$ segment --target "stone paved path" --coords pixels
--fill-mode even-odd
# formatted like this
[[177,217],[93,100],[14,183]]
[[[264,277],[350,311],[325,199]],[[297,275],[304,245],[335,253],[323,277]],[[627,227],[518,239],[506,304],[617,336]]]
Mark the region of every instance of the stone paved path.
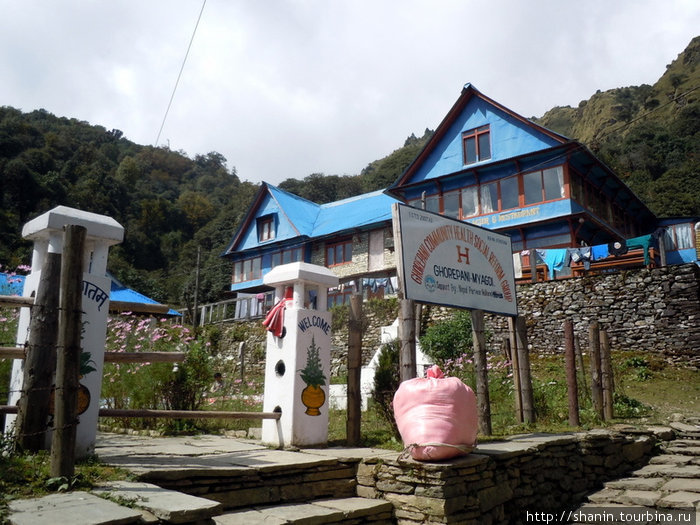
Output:
[[661,454],[651,459],[649,464],[633,473],[628,477],[606,483],[603,489],[589,496],[589,501],[572,514],[573,523],[587,524],[598,523],[611,523],[610,517],[614,516],[619,519],[612,523],[650,523],[669,522],[667,518],[673,518],[672,523],[700,523],[698,516],[700,512],[700,425],[692,425],[684,423],[672,423],[671,426],[679,437],[665,445]]

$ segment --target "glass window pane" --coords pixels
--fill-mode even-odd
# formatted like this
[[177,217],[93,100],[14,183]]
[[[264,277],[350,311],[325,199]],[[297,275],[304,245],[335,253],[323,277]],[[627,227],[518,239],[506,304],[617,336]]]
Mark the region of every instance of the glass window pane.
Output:
[[523,176],[524,191],[525,201],[525,205],[542,202],[542,195],[541,172],[537,171],[537,172],[528,173]]
[[288,264],[292,262],[291,251],[289,250],[284,250],[282,253],[282,263],[284,264]]
[[345,256],[344,262],[351,262],[352,260],[352,241],[348,241],[345,246],[344,254]]
[[254,279],[259,278],[261,274],[261,259],[262,258],[258,257],[252,260],[252,267],[251,278]]
[[459,218],[459,193],[455,191],[456,192],[452,192],[444,194],[443,199],[444,215],[454,218]]
[[432,212],[439,213],[439,196],[437,195],[430,195],[432,196],[427,196],[425,201],[426,203],[426,210]]
[[477,161],[475,137],[472,136],[465,139],[464,142],[465,164],[473,163]]
[[547,169],[543,171],[543,176],[545,195],[545,200],[552,200],[559,199],[564,197],[563,170],[561,166],[553,168]]
[[462,189],[462,217],[470,217],[478,214],[478,197],[477,186],[473,186]]
[[507,209],[519,207],[519,200],[518,177],[511,177],[504,179],[500,182],[501,192],[501,209]]
[[693,248],[693,232],[691,224],[685,224],[681,225],[675,225],[675,231],[678,249],[680,250]]
[[273,268],[281,264],[281,252],[277,252],[272,254],[272,261],[271,265]]
[[241,282],[243,278],[242,271],[242,262],[236,262],[234,265],[234,282]]
[[491,159],[490,142],[490,133],[483,133],[478,135],[479,160]]
[[345,261],[343,254],[343,246],[342,244],[340,245],[336,245],[335,248],[335,257],[336,265]]
[[485,184],[480,187],[481,199],[481,213],[491,213],[498,210],[498,205],[497,182]]
[[301,248],[294,248],[293,251],[292,262],[300,262],[302,259],[301,255],[302,251]]
[[334,247],[330,246],[326,248],[326,264],[329,266],[335,264],[334,249]]

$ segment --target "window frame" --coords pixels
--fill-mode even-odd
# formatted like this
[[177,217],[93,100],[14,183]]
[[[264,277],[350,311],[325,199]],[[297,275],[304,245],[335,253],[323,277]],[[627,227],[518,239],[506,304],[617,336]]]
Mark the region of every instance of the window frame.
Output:
[[[462,143],[463,165],[468,165],[491,159],[492,157],[492,148],[490,134],[490,125],[486,124],[462,133]],[[468,153],[469,149],[467,145],[469,140],[473,140],[474,150],[474,159],[470,160]],[[488,146],[488,152],[482,152],[482,144],[481,139],[486,138]]]
[[234,262],[233,268],[232,283],[235,284],[251,281],[262,278],[262,257],[260,256],[244,259]]
[[275,226],[275,219],[274,215],[266,215],[257,219],[257,224],[258,242],[267,242],[275,239],[276,235]]
[[[331,243],[326,243],[325,248],[325,266],[329,268],[348,264],[352,263],[353,249],[352,250],[353,238],[346,238],[344,239],[335,241]],[[337,248],[341,248],[342,252],[342,262],[337,262]],[[332,262],[330,262],[329,254],[332,250],[333,255]]]

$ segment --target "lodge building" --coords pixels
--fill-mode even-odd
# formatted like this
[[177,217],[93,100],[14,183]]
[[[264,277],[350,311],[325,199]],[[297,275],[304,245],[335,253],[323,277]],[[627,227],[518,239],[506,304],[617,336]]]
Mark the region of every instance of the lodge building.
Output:
[[468,83],[421,152],[394,183],[384,190],[321,205],[308,201],[264,182],[223,256],[233,261],[231,292],[256,295],[262,299],[268,289],[262,282],[263,275],[277,265],[300,260],[329,267],[340,277],[341,286],[329,292],[329,306],[346,302],[352,292],[361,291],[368,299],[396,292],[396,265],[391,220],[392,203],[402,202],[511,236],[516,280],[554,279],[644,265],[675,264],[699,261],[695,228],[699,218],[660,219],[606,166],[584,145],[536,124],[482,94]]

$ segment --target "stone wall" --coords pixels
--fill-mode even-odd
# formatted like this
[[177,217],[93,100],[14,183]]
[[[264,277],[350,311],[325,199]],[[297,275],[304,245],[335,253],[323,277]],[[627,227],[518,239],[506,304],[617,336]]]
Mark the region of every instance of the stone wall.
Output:
[[[574,324],[575,336],[585,350],[588,344],[588,329],[591,322],[596,320],[609,335],[612,350],[643,350],[662,353],[682,362],[700,366],[700,356],[697,351],[700,346],[700,269],[695,263],[654,269],[640,269],[611,274],[519,285],[517,289],[519,310],[526,320],[530,350],[537,353],[563,352],[563,321],[570,318]],[[367,364],[379,347],[381,328],[392,323],[399,309],[394,299],[383,310],[364,302],[363,366]],[[346,369],[347,341],[346,319],[335,319],[332,343],[332,376],[343,375]],[[252,367],[264,368],[265,337],[258,321],[249,323],[258,327],[250,332],[250,339],[247,343],[248,364]],[[506,317],[486,315],[486,327],[493,335],[490,348],[494,351],[500,349],[502,340],[507,336]],[[451,309],[426,305],[423,309],[423,327],[452,316]],[[228,337],[226,347],[228,352],[236,351],[237,345]],[[347,311],[340,309],[336,315],[347,316]],[[241,330],[235,327],[226,329],[227,333]],[[262,362],[255,363],[255,358],[261,358]]]
[[[652,269],[631,270],[619,273],[545,282],[518,286],[518,305],[520,313],[525,316],[528,329],[528,340],[531,350],[537,352],[564,351],[563,323],[566,318],[573,321],[575,334],[583,348],[588,347],[588,329],[591,321],[598,321],[601,328],[608,333],[612,350],[643,350],[662,353],[688,361],[697,361],[697,350],[700,346],[700,269],[695,263]],[[506,336],[506,322],[504,317],[489,316],[487,324],[496,337],[494,343]]]
[[360,497],[386,499],[394,504],[397,524],[435,523],[458,523],[488,525],[494,523],[527,523],[527,512],[557,512],[575,507],[583,501],[586,494],[600,487],[603,482],[617,478],[647,463],[660,436],[651,431],[645,434],[626,434],[604,430],[562,435],[531,435],[517,436],[506,441],[479,445],[475,452],[465,457],[438,463],[422,463],[411,459],[367,458],[358,466],[357,493]]

